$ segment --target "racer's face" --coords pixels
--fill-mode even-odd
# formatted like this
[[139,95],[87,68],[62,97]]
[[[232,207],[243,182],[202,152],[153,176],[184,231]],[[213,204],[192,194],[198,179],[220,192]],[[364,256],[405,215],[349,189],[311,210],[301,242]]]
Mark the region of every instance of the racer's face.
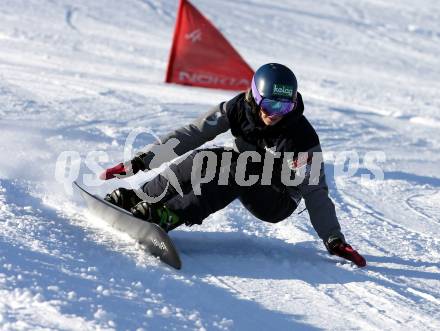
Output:
[[260,106],[260,110],[259,114],[260,118],[264,124],[268,126],[273,125],[277,123],[281,120],[283,116],[281,115],[273,115],[269,116]]

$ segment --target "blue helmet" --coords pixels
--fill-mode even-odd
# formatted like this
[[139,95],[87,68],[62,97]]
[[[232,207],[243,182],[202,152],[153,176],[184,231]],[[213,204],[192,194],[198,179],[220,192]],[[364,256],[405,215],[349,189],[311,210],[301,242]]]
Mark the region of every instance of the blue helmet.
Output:
[[297,80],[293,72],[287,67],[281,64],[275,63],[269,63],[260,67],[255,73],[252,80],[252,91],[255,101],[259,104],[262,97],[274,100],[286,101],[289,100],[293,101],[296,97],[297,89],[298,89]]
[[275,63],[269,63],[260,67],[253,76],[251,88],[253,97],[257,105],[260,106],[271,114],[285,114],[293,110],[296,106],[297,90],[297,80],[293,72],[287,67],[281,64]]

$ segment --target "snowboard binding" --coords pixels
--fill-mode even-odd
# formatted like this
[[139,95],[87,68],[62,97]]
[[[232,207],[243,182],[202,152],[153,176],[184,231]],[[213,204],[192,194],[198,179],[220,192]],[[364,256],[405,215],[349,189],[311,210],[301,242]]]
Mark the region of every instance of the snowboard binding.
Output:
[[158,225],[167,232],[175,228],[184,223],[184,222],[180,220],[178,216],[164,205],[154,204],[150,204],[138,197],[138,196],[134,190],[122,188],[118,188],[105,196],[104,200],[111,203],[132,213],[134,216],[151,223],[154,223]]
[[142,219],[151,223],[154,223],[158,225],[164,230],[168,232],[177,227],[183,223],[178,216],[164,205],[154,205],[150,204],[145,201],[141,201],[134,206],[130,211],[134,216]]
[[113,204],[128,211],[134,206],[142,200],[138,197],[138,196],[134,190],[122,188],[118,188],[113,191],[105,196],[104,200]]

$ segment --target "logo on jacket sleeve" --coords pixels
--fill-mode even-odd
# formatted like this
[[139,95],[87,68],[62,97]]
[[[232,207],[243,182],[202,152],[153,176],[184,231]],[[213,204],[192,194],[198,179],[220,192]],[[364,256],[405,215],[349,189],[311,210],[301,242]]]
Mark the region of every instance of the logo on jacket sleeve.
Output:
[[295,172],[295,173],[307,166],[310,167],[312,162],[312,155],[308,155],[310,154],[306,152],[300,152],[297,157],[293,159],[288,160],[287,159],[289,168]]
[[209,115],[205,120],[206,123],[211,126],[215,126],[217,125],[219,120],[222,115],[220,110],[214,113]]

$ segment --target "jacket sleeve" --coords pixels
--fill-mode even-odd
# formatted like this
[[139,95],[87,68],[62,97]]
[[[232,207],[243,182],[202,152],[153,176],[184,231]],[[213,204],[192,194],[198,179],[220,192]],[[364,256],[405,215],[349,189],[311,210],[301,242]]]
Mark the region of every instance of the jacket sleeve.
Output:
[[135,159],[143,161],[144,169],[151,169],[159,167],[160,165],[188,152],[196,148],[213,139],[218,135],[225,132],[230,129],[229,122],[225,110],[225,101],[202,115],[193,122],[177,129],[160,139],[160,141],[149,145],[135,155]]
[[[302,174],[303,178],[302,182],[296,187],[300,192],[305,201],[305,204],[309,214],[312,225],[320,238],[325,242],[331,237],[335,236],[340,238],[345,241],[339,222],[336,215],[335,207],[329,195],[324,169],[324,164],[320,144],[307,151],[306,165]],[[295,187],[288,187],[289,191],[295,190]]]

